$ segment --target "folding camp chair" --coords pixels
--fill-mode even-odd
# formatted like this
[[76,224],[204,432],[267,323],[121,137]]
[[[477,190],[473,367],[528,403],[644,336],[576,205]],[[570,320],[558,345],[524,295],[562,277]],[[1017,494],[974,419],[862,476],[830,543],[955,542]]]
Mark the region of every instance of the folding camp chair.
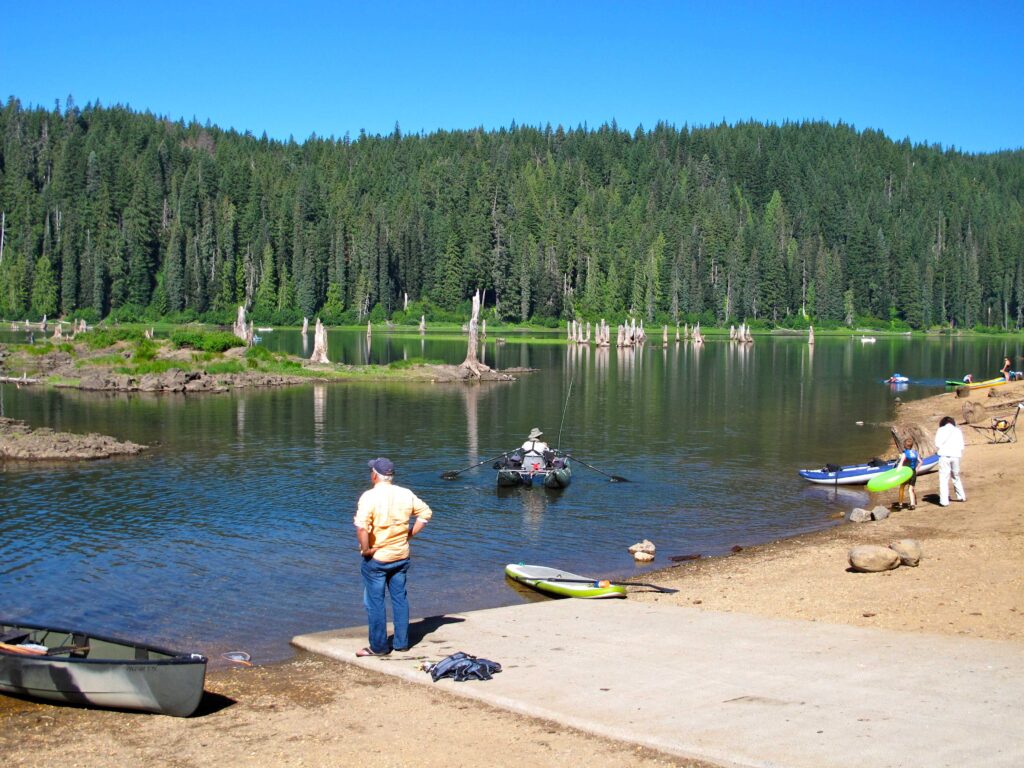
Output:
[[1024,408],[1024,402],[1018,403],[1018,405],[1012,416],[1006,417],[994,417],[989,425],[971,425],[973,428],[986,433],[990,443],[1011,443],[1016,441],[1016,425],[1018,417]]

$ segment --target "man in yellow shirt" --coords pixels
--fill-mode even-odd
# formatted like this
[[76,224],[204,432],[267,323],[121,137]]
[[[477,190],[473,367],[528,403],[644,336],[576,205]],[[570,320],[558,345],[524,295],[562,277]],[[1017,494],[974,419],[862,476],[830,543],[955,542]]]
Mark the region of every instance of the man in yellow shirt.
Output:
[[[364,587],[364,604],[367,610],[369,629],[369,645],[355,653],[359,657],[386,655],[392,650],[405,651],[409,646],[409,611],[406,589],[406,576],[410,563],[409,539],[419,534],[432,515],[431,509],[411,491],[393,484],[394,463],[382,457],[369,460],[372,488],[360,496],[354,521],[362,562],[361,571]],[[390,595],[394,627],[393,647],[388,645],[385,591]],[[408,525],[412,517],[417,518],[411,529]]]

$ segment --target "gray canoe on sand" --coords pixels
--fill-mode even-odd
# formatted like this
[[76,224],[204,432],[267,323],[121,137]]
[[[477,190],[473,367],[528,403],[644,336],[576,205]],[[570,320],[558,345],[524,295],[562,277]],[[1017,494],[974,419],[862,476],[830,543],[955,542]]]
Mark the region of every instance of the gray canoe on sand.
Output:
[[195,711],[203,694],[207,658],[198,653],[183,653],[78,631],[43,627],[0,620],[0,692],[76,705],[135,710],[187,717]]

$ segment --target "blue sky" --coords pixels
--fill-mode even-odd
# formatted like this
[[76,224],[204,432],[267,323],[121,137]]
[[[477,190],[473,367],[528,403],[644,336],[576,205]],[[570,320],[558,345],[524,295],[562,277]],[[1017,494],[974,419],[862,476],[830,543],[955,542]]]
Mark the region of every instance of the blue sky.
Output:
[[197,120],[279,139],[391,132],[397,122],[404,132],[527,125],[597,126],[615,119],[620,127],[653,126],[657,121],[694,126],[751,119],[768,122],[820,119],[880,130],[891,136],[979,153],[1024,146],[1024,2],[692,2],[575,2],[261,2],[48,2],[43,5],[6,2],[0,51],[0,97],[48,108],[72,95],[77,103],[121,104],[174,119]]

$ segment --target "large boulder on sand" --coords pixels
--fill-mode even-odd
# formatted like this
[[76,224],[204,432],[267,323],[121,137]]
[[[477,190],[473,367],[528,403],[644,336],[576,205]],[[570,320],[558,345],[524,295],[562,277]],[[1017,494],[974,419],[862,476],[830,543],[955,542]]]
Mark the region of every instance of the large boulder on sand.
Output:
[[889,548],[898,554],[901,564],[908,566],[915,567],[919,564],[922,554],[922,549],[919,541],[911,539],[903,539],[890,543]]
[[849,552],[848,557],[850,565],[855,571],[864,572],[880,572],[890,570],[899,566],[901,561],[900,555],[893,549],[876,545],[859,545],[852,548]]
[[860,508],[855,508],[845,515],[846,520],[850,522],[870,522],[873,518],[872,513],[867,510]]

